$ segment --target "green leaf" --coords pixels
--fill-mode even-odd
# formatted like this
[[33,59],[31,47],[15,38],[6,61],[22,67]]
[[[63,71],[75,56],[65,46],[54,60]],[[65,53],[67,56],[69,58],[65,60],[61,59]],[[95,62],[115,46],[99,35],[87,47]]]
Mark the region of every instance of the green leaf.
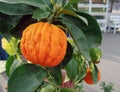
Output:
[[47,86],[42,88],[40,92],[53,92],[54,91],[54,87],[50,85]]
[[76,92],[76,90],[72,88],[61,88],[61,92]]
[[37,9],[34,13],[32,17],[32,18],[40,20],[41,19],[47,18],[49,16],[50,12],[51,11],[49,11],[45,8],[39,8],[41,9]]
[[15,37],[20,39],[25,28],[31,24],[34,23],[38,22],[37,21],[37,20],[30,18],[33,16],[31,15],[26,15],[22,16],[22,17],[19,22],[20,23],[16,23],[18,24],[11,30],[10,31],[11,34]]
[[60,12],[60,13],[70,15],[76,17],[78,17],[79,19],[78,13],[77,15],[74,11],[67,9],[62,9]]
[[18,45],[20,41],[17,39],[13,37],[12,36],[9,42],[4,38],[2,38],[2,46],[5,51],[10,55],[14,55],[18,53]]
[[69,2],[67,3],[65,7],[69,7],[71,5],[74,7],[72,8],[78,9],[78,2],[80,2],[80,0],[69,0]]
[[54,6],[57,5],[61,7],[63,3],[65,0],[50,0],[52,5]]
[[22,65],[17,68],[16,69],[12,74],[10,77],[10,78],[8,82],[8,92],[33,92],[40,86],[43,81],[44,77],[45,79],[46,74],[44,69],[39,66],[31,64],[26,64]]
[[88,24],[87,28],[86,26],[81,26],[85,34],[88,41],[89,47],[90,48],[96,47],[101,45],[102,38],[102,34],[100,28],[100,27],[97,21],[94,17],[89,14],[81,12],[76,12],[78,15],[84,17],[86,20],[87,18]]
[[14,71],[17,67],[23,64],[25,63],[23,62],[22,61],[20,58],[18,60],[18,57],[21,57],[19,55],[15,56],[17,55],[11,55],[13,56],[9,56],[7,60],[6,67],[6,72],[7,76],[10,76]]
[[0,32],[3,34],[5,34],[9,32],[9,31],[14,27],[8,24],[2,20],[0,18]]
[[78,10],[79,6],[78,8],[78,2],[76,5],[76,3],[72,5],[74,8]]
[[76,79],[77,84],[78,83],[82,83],[81,82],[84,78],[86,75],[86,66],[85,61],[79,60],[79,73]]
[[101,49],[99,48],[91,48],[89,51],[91,59],[93,60],[91,61],[99,61],[102,55]]
[[54,80],[57,85],[61,85],[62,83],[62,75],[61,71],[59,67],[55,67],[51,68],[48,68],[49,75],[52,76],[48,78],[52,83]]
[[68,19],[74,23],[74,25],[76,25],[79,29],[80,27],[81,31],[83,31],[85,35],[85,31],[84,31],[88,26],[87,20],[84,18],[80,16],[73,11],[72,10],[66,11],[66,9],[62,10],[67,12],[63,12],[63,14],[67,14],[63,16]]
[[[22,4],[20,3],[25,4],[26,4],[38,7],[46,7],[46,3],[48,3],[48,0],[0,0],[0,2],[3,2],[11,4]],[[20,8],[21,8],[21,7],[20,6]]]
[[6,67],[6,73],[8,77],[10,74],[10,68],[12,64],[15,59],[15,56],[9,56],[7,60]]
[[90,62],[89,61],[91,72],[92,70],[91,74],[92,72],[92,78],[95,84],[96,83],[98,82],[98,69],[96,65]]
[[49,0],[43,0],[45,4],[46,5],[50,6],[51,5],[51,1]]
[[0,2],[0,12],[4,14],[11,15],[24,15],[33,14],[33,13],[35,9],[32,7],[28,5],[24,4],[10,4],[2,2]]
[[9,76],[14,72],[17,67],[23,64],[24,63],[17,59],[14,59],[13,63],[11,64],[9,72]]
[[10,15],[12,16],[0,13],[0,16],[1,20],[2,20],[8,24],[11,25],[15,26],[20,20],[21,18],[21,16]]
[[69,0],[68,5],[73,4],[80,2],[80,0]]
[[68,76],[70,79],[71,80],[75,80],[75,79],[79,72],[79,68],[78,64],[73,57],[70,62],[67,64],[65,68]]
[[[64,15],[64,17],[68,18],[68,19],[74,23],[74,25],[75,25],[78,27],[82,30],[82,32],[84,32],[84,34],[87,40],[88,46],[90,48],[96,47],[98,46],[101,45],[101,40],[102,40],[102,37],[101,37],[101,31],[99,30],[99,25],[98,28],[94,29],[96,26],[93,26],[93,23],[94,23],[94,25],[98,25],[98,23],[97,24],[95,24],[96,23],[96,20],[95,19],[94,20],[90,20],[90,21],[93,21],[93,23],[88,23],[89,20],[86,19],[86,18],[84,18],[84,16],[80,17],[80,14],[79,17],[73,16],[73,15],[72,16],[69,14],[69,15]],[[93,18],[92,16],[87,14],[88,16],[91,16]]]
[[81,29],[74,24],[73,21],[70,20],[63,16],[62,15],[62,20],[61,20],[64,25],[66,26],[74,41],[79,51],[79,53],[83,54],[88,60],[90,59],[89,52],[88,43],[86,38],[84,34]]

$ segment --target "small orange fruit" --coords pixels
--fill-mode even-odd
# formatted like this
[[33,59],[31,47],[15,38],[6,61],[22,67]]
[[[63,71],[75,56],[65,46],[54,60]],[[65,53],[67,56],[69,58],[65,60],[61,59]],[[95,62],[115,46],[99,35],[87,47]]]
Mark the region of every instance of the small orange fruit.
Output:
[[20,45],[21,51],[21,52],[25,58],[34,64],[38,64],[42,66],[53,67],[53,66],[57,66],[63,59],[66,53],[67,43],[67,38],[65,33],[58,27],[52,24],[50,24],[46,22],[37,22],[39,23],[35,23],[30,25],[23,31],[23,35],[22,36]]
[[[95,84],[95,83],[92,78],[92,73],[90,69],[91,68],[87,68],[87,74],[84,79],[84,81],[88,84]],[[96,81],[99,81],[101,76],[100,70],[98,70],[98,80]]]

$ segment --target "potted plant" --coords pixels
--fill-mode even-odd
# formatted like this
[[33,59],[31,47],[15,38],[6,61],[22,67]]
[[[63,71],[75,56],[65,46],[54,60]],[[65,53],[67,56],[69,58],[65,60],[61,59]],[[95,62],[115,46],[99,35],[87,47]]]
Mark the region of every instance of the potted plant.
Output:
[[100,61],[101,55],[101,51],[99,47],[101,44],[102,37],[100,28],[95,18],[89,14],[82,12],[78,9],[78,4],[79,0],[68,0],[70,1],[62,0],[22,0],[18,1],[14,0],[7,0],[5,1],[0,1],[0,28],[1,32],[4,37],[2,40],[3,44],[2,48],[3,47],[9,55],[6,65],[6,73],[9,78],[8,83],[8,92],[80,92],[80,85],[83,80],[89,84],[93,84],[97,83],[100,79],[100,69],[98,69],[97,65]]

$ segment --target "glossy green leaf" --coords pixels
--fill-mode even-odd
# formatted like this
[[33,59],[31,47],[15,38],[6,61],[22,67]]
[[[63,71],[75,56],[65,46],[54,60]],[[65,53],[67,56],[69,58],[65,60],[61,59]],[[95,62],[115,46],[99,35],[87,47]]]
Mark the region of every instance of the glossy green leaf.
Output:
[[31,64],[25,64],[23,65],[22,65],[15,69],[15,70],[10,77],[9,81],[8,82],[8,92],[33,92],[40,86],[43,81],[44,77],[45,79],[46,74],[44,69],[39,66]]
[[50,13],[50,11],[49,11],[45,8],[39,8],[41,9],[37,9],[34,13],[32,17],[35,19],[39,19],[37,20],[43,19],[48,17]]
[[88,24],[87,28],[86,26],[81,26],[81,27],[83,30],[85,34],[88,41],[89,47],[91,48],[96,47],[101,45],[102,38],[102,34],[100,29],[100,25],[99,27],[97,20],[91,15],[86,13],[80,12],[76,12],[78,15],[83,17],[87,20]]
[[0,0],[0,2],[3,2],[11,4],[20,4],[21,3],[30,5],[38,7],[45,7],[46,6],[45,2],[46,4],[46,1],[48,2],[48,0],[6,0]]
[[[94,30],[95,26],[93,26],[93,23],[88,23],[89,19],[88,21],[86,18],[80,18],[82,17],[79,18],[74,16],[68,15],[63,16],[65,17],[72,21],[74,24],[75,25],[81,29],[85,36],[87,40],[88,46],[90,48],[96,47],[100,45],[101,45],[101,39],[102,41],[101,33],[99,29],[99,27],[95,29]],[[94,20],[93,19],[94,25],[98,25],[94,23],[96,23],[96,20]],[[87,14],[87,15],[92,17],[93,18],[92,16]],[[93,20],[90,20],[90,22],[91,21]]]
[[71,88],[61,88],[61,92],[76,92],[76,90]]
[[79,51],[79,53],[83,54],[87,59],[90,59],[89,52],[88,43],[86,38],[84,34],[80,28],[75,25],[73,21],[70,20],[63,16],[62,15],[62,20],[61,20],[63,24],[67,27],[68,31],[71,35]]
[[0,12],[4,14],[11,15],[24,15],[33,14],[34,10],[34,8],[25,4],[10,4],[2,2],[0,2]]
[[79,68],[78,64],[73,57],[70,62],[67,64],[65,68],[68,76],[70,79],[71,80],[75,80],[76,77],[79,73]]
[[80,27],[81,31],[85,33],[85,31],[84,31],[88,26],[87,20],[85,18],[83,19],[84,18],[80,16],[73,11],[72,10],[66,11],[66,9],[62,10],[66,12],[63,12],[63,14],[67,14],[63,16],[68,19],[74,23],[74,25],[76,25],[79,29]]

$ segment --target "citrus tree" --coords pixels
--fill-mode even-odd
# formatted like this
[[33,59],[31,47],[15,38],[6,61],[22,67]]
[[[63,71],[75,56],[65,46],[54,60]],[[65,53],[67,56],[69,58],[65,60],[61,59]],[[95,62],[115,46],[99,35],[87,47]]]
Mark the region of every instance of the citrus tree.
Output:
[[100,28],[95,18],[89,14],[79,11],[78,4],[79,0],[68,0],[70,1],[62,0],[5,0],[0,0],[0,30],[3,37],[2,42],[2,46],[6,51],[9,55],[6,65],[6,73],[9,78],[8,83],[8,92],[80,92],[80,84],[84,81],[89,84],[96,84],[100,79],[100,71],[97,66],[100,61],[101,55],[101,51],[99,47],[101,44],[102,37]]

